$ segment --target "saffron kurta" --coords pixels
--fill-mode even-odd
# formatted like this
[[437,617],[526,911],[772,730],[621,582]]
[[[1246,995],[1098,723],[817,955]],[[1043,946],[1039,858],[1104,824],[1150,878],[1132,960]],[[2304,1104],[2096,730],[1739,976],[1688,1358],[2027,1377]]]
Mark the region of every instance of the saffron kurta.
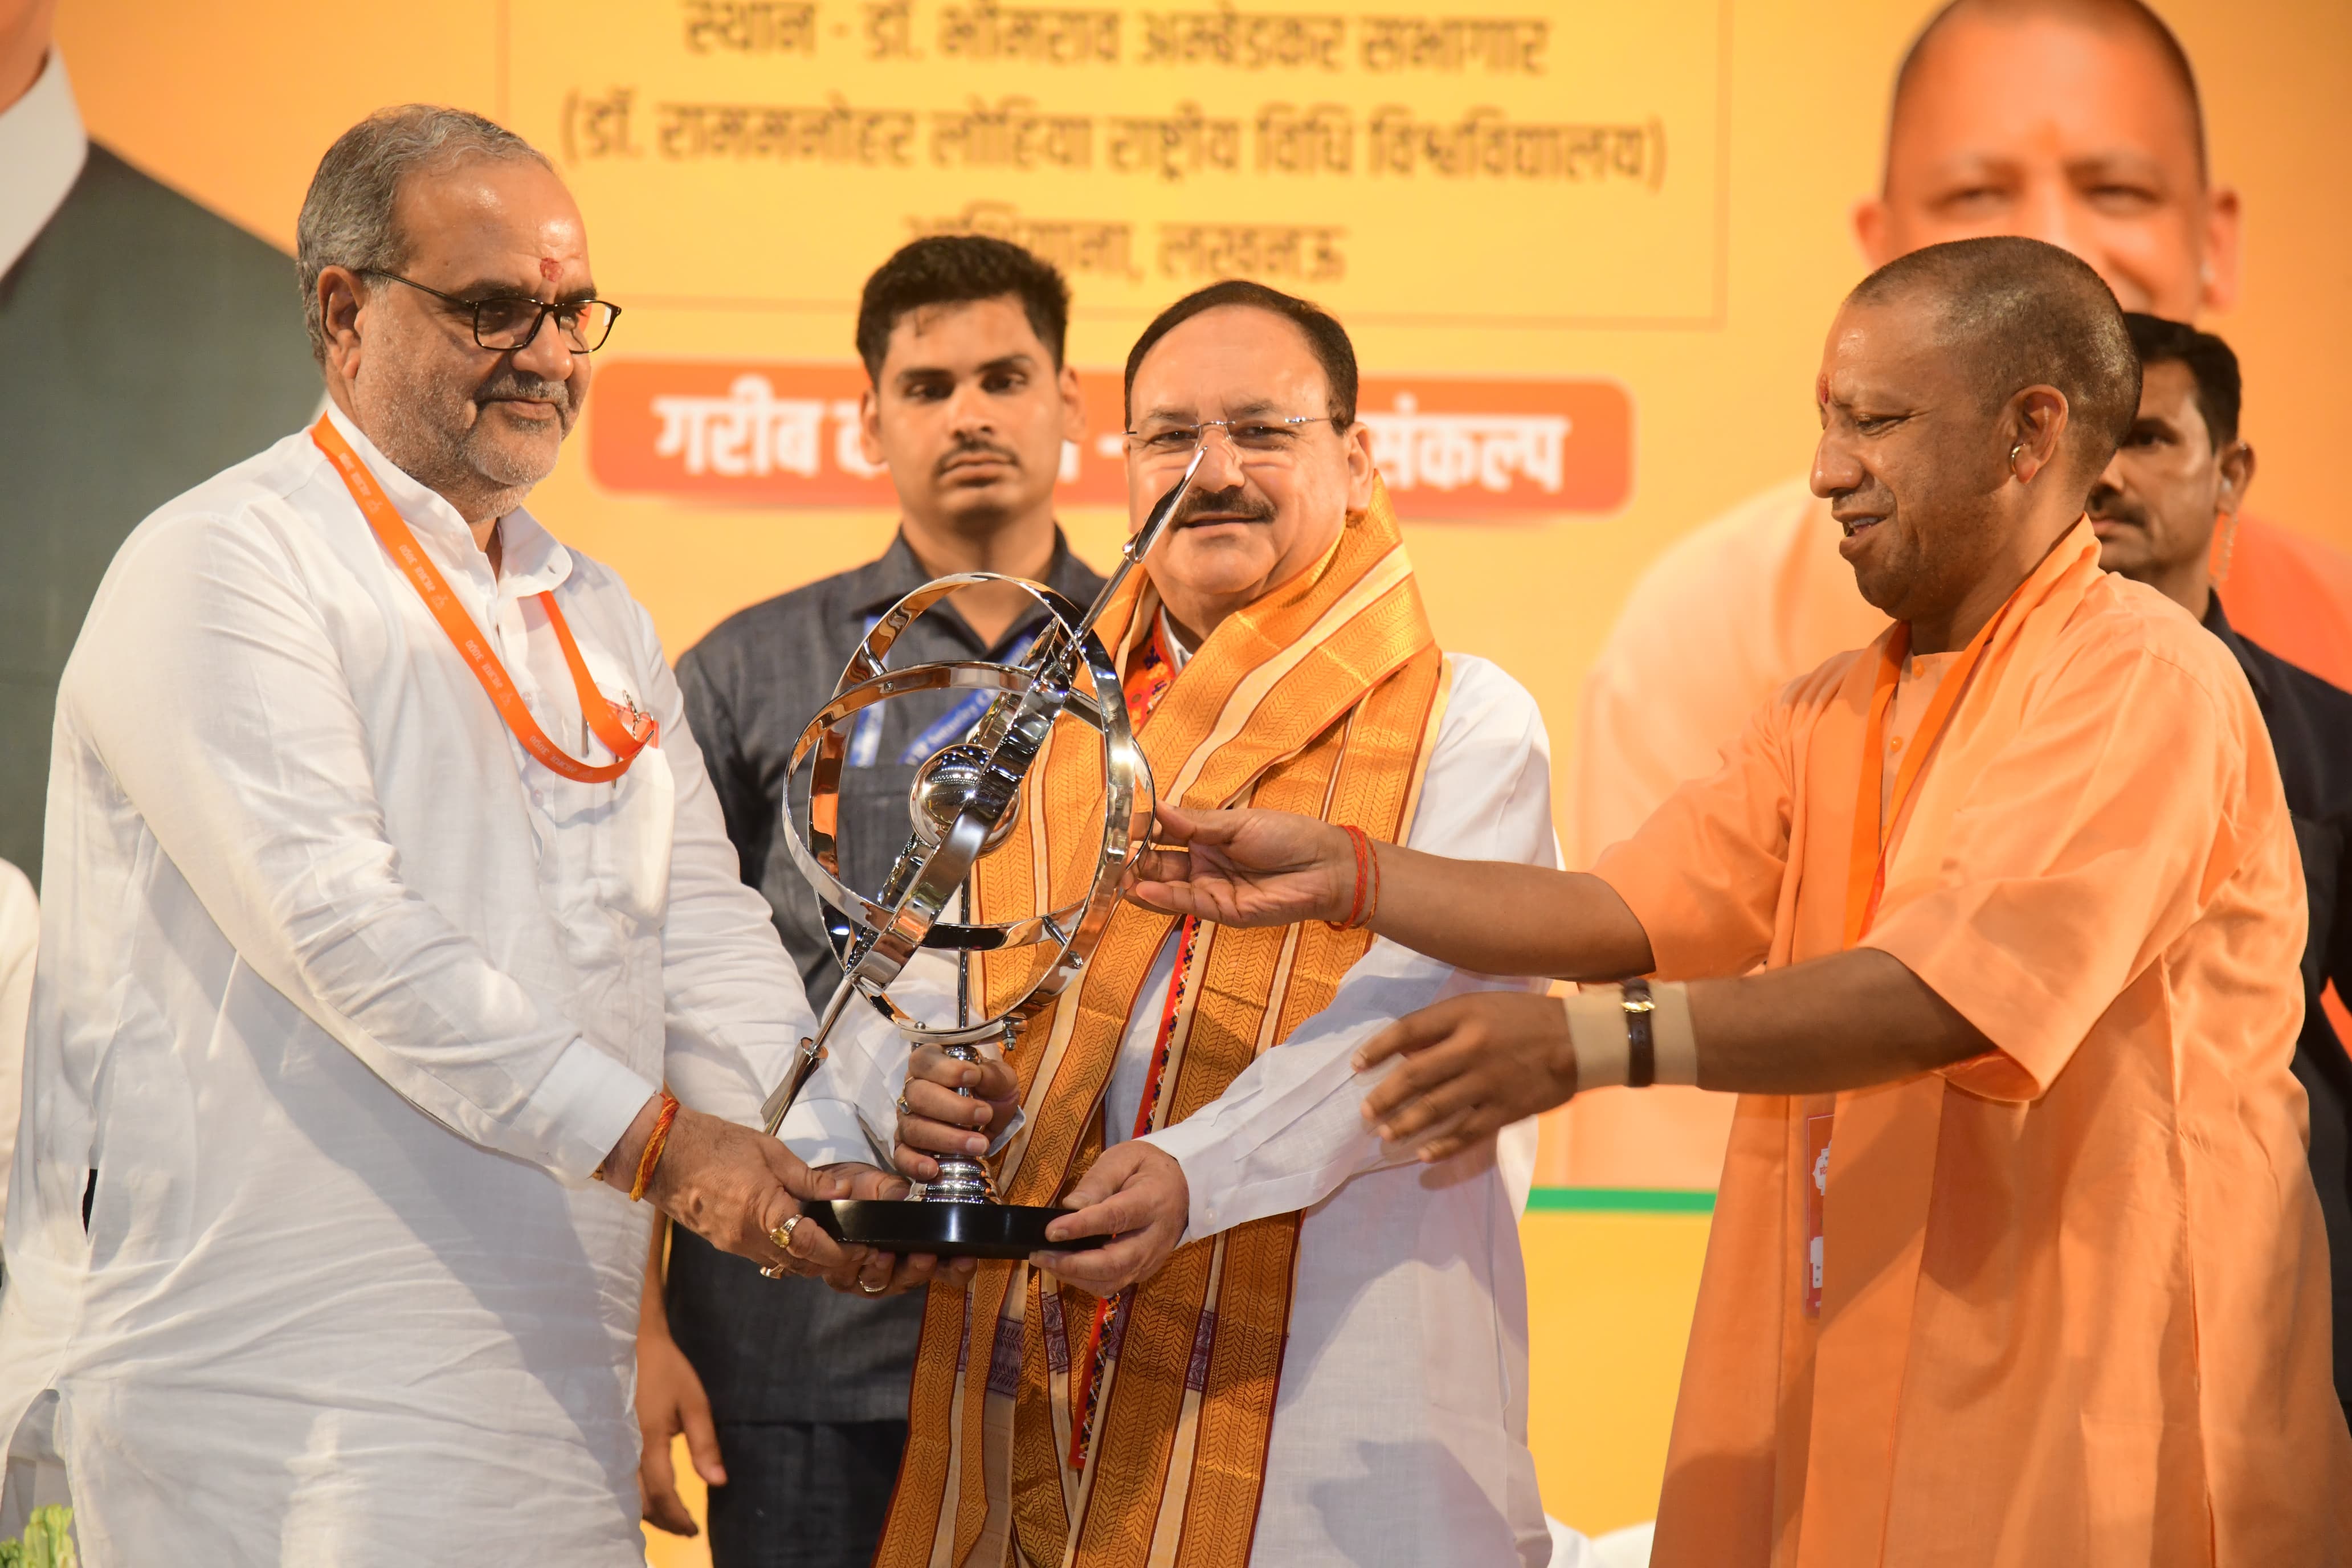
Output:
[[[1895,828],[1882,911],[1864,942],[1894,953],[1988,1036],[1996,1050],[1939,1072],[1831,1098],[1742,1097],[1735,1120],[1672,1439],[1654,1561],[1662,1566],[2328,1563],[2352,1551],[2352,1443],[2331,1390],[2326,1244],[2304,1157],[2305,1097],[2291,1074],[2305,909],[2292,831],[2259,710],[2228,650],[2155,591],[2097,572],[2097,542],[2079,525],[2037,570],[2004,615]],[[1642,919],[1664,976],[1731,975],[1842,948],[1875,650],[1837,657],[1764,706],[1717,774],[1686,785],[1596,868]],[[1808,1302],[1814,1215],[1822,1242],[1817,1308]],[[1808,1209],[1826,1140],[1826,1188]]]
[[[1566,796],[1570,864],[1582,867],[1635,829],[1681,782],[1712,773],[1755,710],[1782,686],[1841,651],[1863,647],[1886,628],[1886,618],[1860,597],[1827,505],[1797,479],[1758,495],[1685,535],[1667,549],[1636,580],[1583,685]],[[2225,559],[2217,545],[2215,565],[2239,630],[2259,645],[2340,686],[2352,687],[2352,555],[2278,524],[2245,518]],[[1580,1097],[1557,1115],[1568,1158],[1552,1178],[1577,1184],[1713,1185],[1720,1166],[1730,1117],[1729,1098],[1677,1087],[1638,1093],[1614,1090]]]

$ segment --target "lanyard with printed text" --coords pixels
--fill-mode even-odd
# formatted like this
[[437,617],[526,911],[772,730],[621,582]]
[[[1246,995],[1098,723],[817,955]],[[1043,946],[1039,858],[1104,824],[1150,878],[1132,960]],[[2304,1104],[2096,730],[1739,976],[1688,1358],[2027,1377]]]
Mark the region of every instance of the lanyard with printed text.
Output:
[[1986,647],[2007,615],[2009,602],[1978,633],[1937,687],[1914,742],[1906,748],[1891,798],[1884,804],[1885,731],[1887,716],[1909,650],[1909,623],[1897,623],[1882,649],[1870,704],[1850,858],[1843,946],[1849,950],[1858,944],[1874,921],[1885,890],[1887,856],[1893,832],[1940,735]]
[[[1885,892],[1887,855],[1895,826],[1973,670],[2009,609],[2007,603],[1972,639],[1937,688],[1914,742],[1907,747],[1889,800],[1885,790],[1885,732],[1887,717],[1909,649],[1909,623],[1897,624],[1882,649],[1870,703],[1850,858],[1843,947],[1853,949],[1873,925]],[[1826,1184],[1833,1137],[1833,1112],[1805,1117],[1803,1127],[1804,1251],[1799,1261],[1801,1301],[1806,1317],[1817,1319],[1822,1312],[1825,1275]]]
[[538,595],[575,685],[587,724],[614,756],[613,763],[599,765],[583,763],[561,751],[534,721],[495,652],[352,447],[323,414],[310,434],[333,465],[384,549],[409,581],[481,684],[503,719],[528,753],[551,771],[580,783],[599,784],[620,778],[646,745],[657,742],[657,721],[631,709],[625,723],[620,711],[597,689],[551,590]]

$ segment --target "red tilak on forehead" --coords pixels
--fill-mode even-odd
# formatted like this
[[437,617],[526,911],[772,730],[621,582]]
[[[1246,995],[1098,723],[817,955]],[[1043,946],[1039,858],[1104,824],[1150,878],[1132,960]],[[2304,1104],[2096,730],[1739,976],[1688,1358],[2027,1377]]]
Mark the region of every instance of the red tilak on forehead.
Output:
[[560,270],[560,264],[554,258],[541,258],[537,265],[543,279],[551,283],[554,281]]

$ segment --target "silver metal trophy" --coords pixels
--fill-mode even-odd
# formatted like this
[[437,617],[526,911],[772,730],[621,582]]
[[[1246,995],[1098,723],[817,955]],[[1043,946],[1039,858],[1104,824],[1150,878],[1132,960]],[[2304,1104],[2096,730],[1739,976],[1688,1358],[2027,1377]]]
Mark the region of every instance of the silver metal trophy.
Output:
[[[820,1061],[831,1033],[851,998],[861,996],[882,1012],[910,1044],[937,1043],[951,1056],[976,1060],[980,1043],[995,1039],[1009,1055],[1020,1028],[1083,971],[1118,899],[1126,870],[1153,819],[1153,782],[1131,731],[1117,669],[1092,627],[1119,588],[1165,531],[1202,463],[1197,450],[1181,479],[1153,507],[1092,606],[1084,611],[1041,585],[989,573],[942,576],[906,595],[880,617],[846,666],[831,700],[803,731],[788,766],[786,800],[807,765],[808,802],[798,822],[787,804],[784,841],[822,902],[845,978],[763,1111],[772,1135]],[[1105,801],[1101,844],[1090,885],[1066,904],[1020,921],[986,925],[970,921],[972,868],[1013,829],[1024,784],[1050,734],[1069,720],[1099,736]],[[959,689],[998,693],[967,735],[944,746],[919,766],[909,799],[911,833],[878,895],[869,898],[841,882],[837,837],[839,782],[853,724],[867,708],[917,693]],[[1108,1237],[1050,1245],[1044,1227],[1061,1209],[1000,1204],[988,1166],[977,1157],[940,1156],[940,1176],[912,1200],[810,1202],[803,1211],[836,1240],[895,1253],[1019,1258],[1048,1247],[1089,1247]],[[886,668],[887,650],[910,624],[961,591],[990,581],[1016,584],[1048,611],[1048,622],[1018,663],[958,660]],[[956,1020],[929,1026],[900,1010],[888,990],[922,948],[952,951],[958,966]],[[971,954],[1024,948],[1040,950],[1034,983],[992,1016],[972,1018]],[[961,894],[956,921],[942,918]]]

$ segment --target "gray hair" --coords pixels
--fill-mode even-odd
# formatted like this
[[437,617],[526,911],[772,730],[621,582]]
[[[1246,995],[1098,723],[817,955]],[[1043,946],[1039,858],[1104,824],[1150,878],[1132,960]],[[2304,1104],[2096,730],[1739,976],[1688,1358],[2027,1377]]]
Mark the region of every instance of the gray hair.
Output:
[[534,161],[552,171],[553,163],[521,137],[478,114],[444,106],[412,104],[377,110],[342,133],[321,158],[298,218],[296,258],[305,323],[315,359],[325,364],[326,334],[317,292],[318,279],[329,265],[361,270],[398,271],[407,264],[408,242],[395,222],[395,205],[404,180],[415,174],[440,172],[473,160]]

